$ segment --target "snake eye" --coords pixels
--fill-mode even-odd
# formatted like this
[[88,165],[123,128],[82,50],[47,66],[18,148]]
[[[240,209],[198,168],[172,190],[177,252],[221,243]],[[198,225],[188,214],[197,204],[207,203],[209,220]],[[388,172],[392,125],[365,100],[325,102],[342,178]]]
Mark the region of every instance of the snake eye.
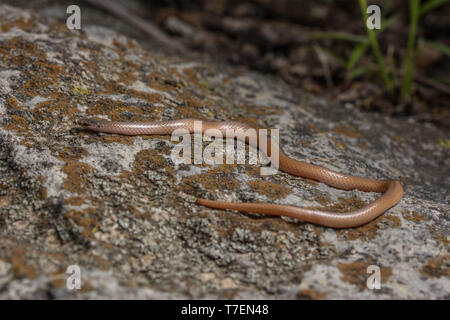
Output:
[[97,121],[93,119],[89,119],[85,118],[77,121],[77,124],[85,128],[93,127],[97,127],[99,126],[98,121]]
[[87,119],[79,119],[77,122],[77,124],[83,127],[88,127],[90,125],[90,121]]

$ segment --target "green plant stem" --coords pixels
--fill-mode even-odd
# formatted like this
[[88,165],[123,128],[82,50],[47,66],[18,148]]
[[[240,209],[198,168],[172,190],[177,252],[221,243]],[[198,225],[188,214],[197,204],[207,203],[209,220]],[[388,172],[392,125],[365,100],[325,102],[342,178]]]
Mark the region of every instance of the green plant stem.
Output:
[[367,9],[367,0],[359,0],[359,3],[363,17],[364,26],[366,27],[367,31],[368,36],[371,46],[379,67],[381,76],[388,91],[391,91],[391,82],[384,63],[382,54],[380,49],[375,31],[368,28],[366,26],[366,21],[368,20],[368,16],[366,11]]
[[370,46],[369,41],[362,43],[355,47],[353,50],[349,60],[346,66],[347,70],[350,71],[353,69],[358,61],[367,49]]
[[420,9],[420,15],[422,15],[426,13],[447,2],[449,2],[449,0],[428,0],[428,1],[424,3]]
[[414,61],[413,63],[415,48],[417,26],[420,10],[420,0],[410,0],[409,3],[410,20],[409,25],[408,46],[407,51],[407,55],[406,59],[401,93],[404,98],[409,98],[411,90],[411,85],[413,77],[414,69]]
[[366,41],[366,37],[364,36],[349,33],[343,32],[334,32],[328,31],[326,32],[316,32],[312,33],[312,37],[316,39],[330,39],[343,40],[352,42],[361,43]]
[[[365,52],[370,45],[370,44],[369,40],[367,36],[365,36],[365,42],[359,44],[354,48],[346,66],[348,71],[351,72],[351,71],[355,66],[358,61]],[[392,24],[397,19],[396,15],[391,16],[391,17],[383,19],[381,23],[381,29],[379,30],[375,30],[377,35],[382,32]]]

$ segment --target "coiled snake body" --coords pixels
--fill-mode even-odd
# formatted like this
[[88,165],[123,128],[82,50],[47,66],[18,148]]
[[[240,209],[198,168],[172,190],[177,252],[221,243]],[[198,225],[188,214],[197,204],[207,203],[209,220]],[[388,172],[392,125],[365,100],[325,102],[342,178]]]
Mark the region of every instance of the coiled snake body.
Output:
[[[279,147],[279,169],[289,174],[322,182],[332,187],[345,190],[358,190],[366,192],[374,192],[383,193],[381,197],[364,207],[358,210],[346,213],[337,213],[301,208],[293,206],[262,203],[236,203],[210,200],[206,199],[197,199],[198,204],[212,208],[236,210],[242,212],[264,214],[278,216],[285,216],[328,227],[337,228],[348,228],[363,225],[373,220],[398,203],[403,195],[403,188],[397,180],[378,180],[343,174],[315,165],[299,161],[288,157]],[[135,122],[120,122],[92,119],[80,119],[77,124],[88,130],[107,133],[113,133],[125,135],[171,135],[176,129],[181,129],[190,133],[194,133],[194,121],[201,121],[194,119],[186,119],[167,121]],[[217,129],[226,137],[227,129],[233,129],[242,132],[252,128],[242,122],[228,121],[217,122],[209,121],[202,121],[202,133],[208,135],[208,129]],[[267,144],[258,145],[258,140],[256,144],[243,135],[235,137],[261,150],[267,155],[271,155],[270,137]]]

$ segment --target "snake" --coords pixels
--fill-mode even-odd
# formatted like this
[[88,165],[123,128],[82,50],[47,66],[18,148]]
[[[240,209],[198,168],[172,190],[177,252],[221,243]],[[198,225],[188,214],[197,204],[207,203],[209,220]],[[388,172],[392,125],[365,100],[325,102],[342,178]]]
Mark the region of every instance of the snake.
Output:
[[[302,208],[294,206],[269,203],[247,202],[232,202],[212,200],[200,198],[195,199],[198,205],[216,209],[240,211],[239,212],[289,217],[324,227],[337,228],[351,228],[361,226],[375,219],[397,204],[403,196],[403,187],[397,180],[381,180],[349,175],[337,172],[321,166],[297,160],[290,157],[279,147],[278,152],[278,169],[291,175],[313,180],[323,183],[331,187],[344,190],[356,190],[366,192],[374,192],[382,194],[379,198],[359,209],[345,213],[331,212],[316,209]],[[114,121],[92,118],[84,118],[76,121],[82,129],[91,131],[132,136],[143,135],[171,135],[177,130],[182,130],[187,133],[195,133],[194,128],[195,121],[201,121],[201,133],[211,136],[211,129],[219,130],[225,139],[230,129],[239,133],[233,137],[246,143],[260,150],[270,158],[272,137],[267,138],[267,143],[259,143],[259,137],[256,141],[241,133],[254,128],[242,122],[236,121],[206,121],[189,118],[176,120],[135,122],[129,121]]]

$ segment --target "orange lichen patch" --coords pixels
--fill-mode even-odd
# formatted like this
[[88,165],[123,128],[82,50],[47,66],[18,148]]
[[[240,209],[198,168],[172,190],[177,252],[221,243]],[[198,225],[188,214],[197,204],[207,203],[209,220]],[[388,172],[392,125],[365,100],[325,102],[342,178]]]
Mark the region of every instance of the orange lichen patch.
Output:
[[117,39],[113,39],[113,41],[112,42],[114,46],[123,51],[124,50],[126,49],[126,45],[122,43],[118,40]]
[[[361,200],[354,198],[348,198],[350,199],[340,197],[338,198],[339,202],[336,203],[331,205],[325,205],[321,207],[307,207],[310,209],[319,209],[324,211],[337,212],[342,213],[356,210],[360,209],[365,206],[365,202]],[[322,202],[326,202],[326,198],[322,200],[322,197],[318,197]]]
[[392,139],[393,139],[398,142],[401,143],[405,141],[405,138],[401,136],[395,135],[391,135]]
[[142,118],[142,110],[138,108],[130,106],[124,103],[110,99],[106,98],[102,98],[97,101],[94,105],[90,106],[87,112],[90,115],[96,116],[101,115],[105,115],[109,117],[113,121],[124,121],[135,120],[133,119],[129,119],[124,117],[123,113],[127,111],[127,115],[134,115],[137,119]]
[[[137,98],[144,100],[150,103],[150,104],[154,104],[163,100],[163,96],[157,93],[149,93],[123,87],[120,83],[114,81],[110,81],[105,83],[104,87],[105,89],[97,92],[97,94],[126,94],[131,96]],[[112,102],[116,104],[118,102]]]
[[450,245],[450,236],[446,235],[438,234],[436,237],[437,241],[447,247]]
[[21,245],[13,252],[9,262],[11,263],[12,267],[12,272],[16,278],[23,278],[36,279],[38,276],[37,272],[34,267],[27,263],[25,246]]
[[173,180],[175,173],[174,167],[169,164],[165,157],[158,153],[160,151],[149,149],[147,150],[143,150],[137,153],[133,165],[132,171],[124,170],[122,172],[119,176],[122,180],[138,179],[141,181],[147,181],[147,172],[150,170],[159,170],[163,167],[169,176],[168,184]]
[[274,200],[284,198],[290,193],[291,193],[291,190],[278,184],[268,181],[262,181],[256,180],[258,181],[252,181],[248,183],[250,189],[260,194],[264,195],[272,200]]
[[246,164],[242,164],[239,166],[243,166],[245,169],[245,173],[250,176],[256,177],[260,177],[261,175],[261,167],[254,165]]
[[93,291],[95,289],[93,285],[87,280],[86,280],[82,282],[81,285],[80,291],[81,293],[85,293]]
[[39,257],[39,261],[41,266],[45,264],[47,268],[52,268],[50,269],[55,270],[51,267],[56,267],[65,262],[66,258],[64,254],[60,252],[37,250],[34,255]]
[[135,48],[136,46],[136,41],[135,41],[132,39],[127,39],[127,48]]
[[[231,237],[236,229],[236,228],[240,228],[254,232],[260,233],[262,229],[270,233],[275,238],[279,231],[288,231],[296,233],[298,232],[298,224],[290,222],[280,218],[266,215],[252,214],[245,214],[237,212],[233,213],[225,210],[219,210],[215,213],[218,215],[223,215],[223,225],[212,225],[211,227],[215,229],[221,238]],[[209,217],[210,213],[206,211],[200,211],[195,214],[189,214],[189,216],[181,217],[180,220],[184,220],[192,218],[194,216],[202,218]],[[286,246],[278,242],[275,247]],[[174,200],[173,203],[179,204],[180,203]]]
[[[118,106],[120,112],[127,112],[130,121],[142,121],[144,115],[153,114],[154,112],[153,113],[154,108],[147,108],[144,113],[140,108],[132,106],[126,105],[122,105]],[[131,116],[129,115],[131,112]]]
[[[96,60],[92,59],[93,60],[84,60],[80,62],[80,65],[88,70],[94,74],[96,78],[100,81],[104,79],[100,70],[100,68]],[[90,47],[84,47],[80,46],[80,50],[86,50],[86,51],[91,53],[91,55],[96,56],[101,56],[104,54],[100,51],[102,50],[97,50]]]
[[184,106],[189,108],[192,109],[197,109],[203,107],[205,104],[200,100],[192,95],[187,91],[183,91],[178,93],[178,99],[184,102]]
[[401,225],[401,221],[398,217],[394,216],[386,216],[382,215],[374,220],[362,226],[354,228],[342,230],[337,230],[336,232],[344,236],[348,240],[354,240],[358,239],[363,240],[368,240],[373,239],[377,236],[377,231],[380,230],[378,224],[382,221],[388,221],[392,224],[392,228],[399,228]]
[[231,78],[230,77],[226,77],[222,80],[222,84],[224,85],[228,84],[231,80]]
[[[168,72],[173,78],[180,79],[185,77],[184,73],[180,73],[176,67],[169,67],[168,70]],[[181,81],[177,83],[177,86],[180,88],[184,88],[184,86],[182,82]]]
[[283,112],[281,108],[279,107],[267,105],[241,105],[237,108],[242,109],[248,111],[248,112],[260,117],[262,116],[276,114],[282,114]]
[[[242,117],[232,117],[231,121],[237,121],[242,122],[248,125],[253,128],[258,129],[268,129],[266,128],[260,128],[258,125],[258,121],[256,118],[249,116],[244,116]],[[269,128],[266,133],[267,133],[269,137],[271,132]],[[259,131],[257,131],[257,134],[259,134]]]
[[450,256],[446,255],[447,256],[440,256],[432,257],[428,259],[426,264],[422,267],[421,272],[423,274],[429,277],[432,277],[439,278],[443,276],[448,278],[449,276],[450,278]]
[[101,142],[104,143],[117,143],[127,145],[132,145],[135,138],[136,137],[120,135],[116,134],[112,135],[113,134],[103,134],[98,137],[101,137]]
[[10,109],[14,109],[18,110],[19,108],[19,104],[18,100],[14,97],[9,97],[7,101],[7,108]]
[[31,131],[29,131],[22,136],[26,137],[20,143],[20,145],[25,146],[23,147],[31,148],[35,147],[35,144],[33,140],[29,139],[30,137],[31,139],[32,135]]
[[67,178],[63,181],[63,187],[67,190],[74,193],[81,194],[86,193],[87,191],[86,187],[89,183],[87,176],[93,169],[88,164],[82,163],[69,163],[64,167],[63,171],[67,174]]
[[94,291],[95,288],[89,280],[84,280],[86,281],[82,281],[81,284],[80,292],[83,293]]
[[64,75],[66,74],[64,69],[63,66],[53,64],[49,63],[44,60],[41,60],[34,62],[34,67],[37,68],[37,74],[41,74],[43,78],[51,80],[48,83],[59,84],[59,77],[60,75]]
[[196,184],[201,184],[205,190],[212,191],[235,190],[239,186],[239,182],[233,177],[232,173],[235,165],[221,165],[217,167],[210,169],[208,172],[183,178],[179,185],[177,189],[185,192],[189,194],[194,194],[197,189]]
[[56,271],[47,273],[47,277],[50,278],[52,285],[58,288],[66,288],[67,277],[66,270],[60,270]]
[[327,292],[320,292],[316,290],[312,289],[304,289],[306,290],[302,290],[298,291],[297,296],[297,297],[301,299],[320,300],[325,299],[327,295]]
[[49,98],[52,100],[42,102],[37,104],[36,106],[31,112],[36,120],[40,121],[45,120],[54,123],[56,118],[62,119],[65,116],[71,119],[75,113],[76,114],[80,112],[76,107],[68,101],[68,97],[55,92],[50,94],[44,94],[42,95]]
[[12,200],[13,199],[9,196],[0,196],[0,208],[4,207],[10,204]]
[[136,206],[132,204],[129,204],[127,208],[125,209],[131,213],[131,217],[138,219],[145,217],[145,213],[142,211]]
[[[46,55],[45,51],[38,49],[40,48],[38,44],[25,41],[19,38],[14,38],[5,42],[0,49],[0,56],[6,57],[6,63],[17,65],[25,74],[30,80],[27,81],[25,85],[19,88],[19,92],[34,96],[44,90],[48,91],[51,86],[55,87],[59,85],[59,76],[66,76],[63,66],[50,63],[46,60]],[[24,66],[32,66],[31,70],[24,68]]]
[[292,223],[278,217],[269,216],[265,215],[261,215],[255,214],[259,218],[252,218],[245,214],[239,213],[231,215],[229,212],[222,210],[217,212],[217,214],[224,214],[227,218],[233,224],[228,229],[226,234],[231,235],[237,227],[241,228],[255,232],[261,232],[261,230],[273,230],[274,237],[279,231],[283,231],[298,232],[298,224]]
[[63,33],[69,34],[71,37],[79,37],[79,35],[75,32],[70,32],[72,31],[68,29],[65,23],[61,23],[55,20],[53,21],[51,21],[49,25],[54,32]]
[[[194,86],[202,91],[210,91],[214,90],[214,88],[210,86],[209,82],[204,79],[201,75],[199,76],[197,72],[194,68],[184,68],[181,74],[177,72],[173,73],[179,76],[179,77],[183,79],[192,86]],[[205,68],[203,69],[207,69],[209,68]]]
[[309,124],[309,129],[313,132],[319,134],[328,134],[328,131],[318,128],[311,124],[310,126]]
[[325,206],[329,205],[331,201],[331,199],[325,196],[321,195],[320,195],[316,197],[316,200],[320,205]]
[[84,199],[85,198],[76,196],[77,197],[70,197],[65,200],[66,203],[70,205],[76,206],[80,206],[84,203]]
[[26,81],[25,85],[20,88],[19,88],[18,92],[33,97],[40,94],[44,96],[43,92],[49,90],[47,89],[52,87],[52,83],[46,78],[41,77],[36,74],[34,75],[29,75],[30,79]]
[[[319,245],[323,247],[324,246],[334,247],[334,244],[332,243],[323,241],[321,237],[322,234],[324,229],[323,228],[316,225],[313,225],[313,229],[317,236],[318,241]],[[328,259],[330,259],[330,260],[334,258],[334,255],[330,255],[329,254]]]
[[[367,280],[371,273],[367,273],[367,268],[373,264],[370,257],[367,262],[362,261],[358,261],[353,263],[345,264],[338,264],[337,266],[342,275],[341,280],[355,285],[362,290],[367,288]],[[379,265],[380,269],[380,275],[381,277],[380,282],[385,284],[392,274],[392,269],[389,267],[380,267]]]
[[302,139],[297,141],[299,142],[298,143],[304,146],[312,147],[310,146],[312,146],[311,143],[306,140]]
[[223,106],[217,104],[217,101],[208,96],[206,96],[202,101],[204,106],[206,106],[212,109],[218,110],[219,112],[223,112],[224,110]]
[[66,146],[62,148],[64,149],[59,150],[57,158],[65,162],[70,162],[72,161],[81,159],[83,157],[88,155],[88,153],[84,148],[76,146]]
[[11,30],[11,28],[16,27],[23,30],[31,33],[36,26],[33,21],[29,19],[20,18],[16,20],[11,22],[1,24],[0,27],[0,32],[7,32]]
[[173,80],[170,80],[166,78],[156,72],[152,72],[151,74],[147,76],[148,85],[152,88],[159,91],[168,92],[174,90],[177,86],[177,82]]
[[22,132],[24,133],[28,131],[28,124],[27,122],[23,117],[15,115],[11,115],[11,119],[7,119],[7,123],[4,125],[4,129],[10,131],[18,132]]
[[120,73],[119,73],[117,82],[123,83],[127,85],[128,85],[136,81],[136,76],[134,71],[124,71]]
[[201,120],[205,120],[205,116],[193,108],[184,106],[177,109],[177,111],[180,115],[179,118],[193,118]]
[[306,178],[302,178],[303,181],[308,184],[314,187],[318,186],[319,182],[316,181],[311,179]]
[[361,134],[355,129],[352,127],[348,125],[345,125],[341,124],[335,127],[334,127],[333,131],[338,134],[343,135],[347,137],[355,138],[359,138]]
[[402,214],[404,218],[405,219],[409,221],[414,221],[412,222],[418,223],[421,221],[427,221],[427,220],[426,216],[415,212],[406,211],[402,213]]
[[162,95],[157,93],[148,93],[131,89],[127,89],[127,92],[125,93],[129,94],[134,97],[139,98],[146,101],[151,104],[154,104],[160,102],[164,99]]
[[303,84],[303,86],[307,91],[320,95],[322,94],[323,88],[320,86],[310,82],[307,82]]
[[362,143],[358,142],[356,145],[361,148],[363,149],[367,149],[370,148],[366,145]]
[[82,234],[85,238],[89,238],[93,237],[93,233],[99,228],[98,215],[98,209],[94,208],[87,208],[82,211],[74,210],[69,210],[63,215],[74,222],[79,226],[83,228]]
[[119,75],[119,79],[121,79],[124,81],[118,81],[129,84],[133,82],[137,79],[136,75],[138,74],[140,70],[140,66],[139,65],[134,63],[135,62],[125,60],[123,52],[118,52],[120,56],[120,66],[122,67],[122,71]]
[[64,254],[59,252],[52,252],[44,251],[40,251],[40,255],[48,257],[50,259],[54,260],[58,262],[63,262],[65,258]]
[[182,71],[187,77],[189,80],[193,80],[194,82],[198,83],[198,79],[199,80],[197,76],[197,72],[192,68],[184,68]]
[[[156,256],[152,253],[148,253],[139,257],[139,259],[134,257],[131,257],[130,262],[131,266],[135,272],[140,272],[148,270],[151,266]],[[135,285],[134,283],[133,286]]]
[[38,178],[40,182],[41,186],[39,189],[39,193],[40,199],[44,199],[43,200],[47,198],[47,188],[43,187],[42,185],[46,182],[47,178],[42,176],[38,176],[40,177]]
[[18,37],[14,37],[2,43],[1,51],[5,56],[9,58],[12,63],[19,65],[26,59],[31,57],[38,58],[45,58],[45,52],[39,49],[39,45],[35,43],[29,42]]

